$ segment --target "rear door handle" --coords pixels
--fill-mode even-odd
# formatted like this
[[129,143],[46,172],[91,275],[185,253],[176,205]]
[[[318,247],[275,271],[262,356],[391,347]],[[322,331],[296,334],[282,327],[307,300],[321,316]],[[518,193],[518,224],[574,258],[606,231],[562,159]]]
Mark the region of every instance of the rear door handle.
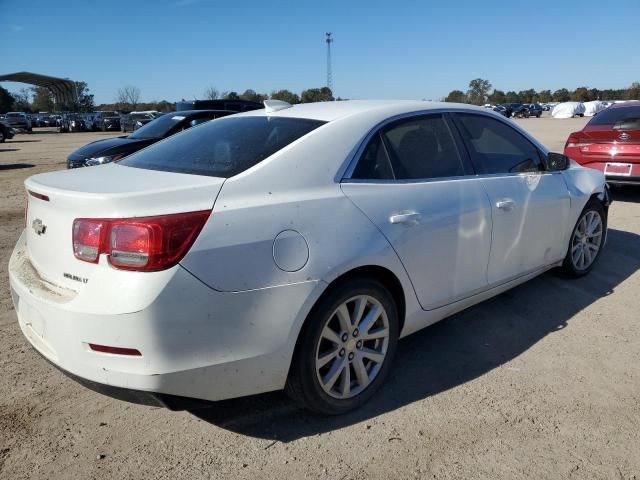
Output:
[[398,213],[391,215],[389,219],[391,224],[412,224],[417,223],[420,219],[422,215],[417,212],[413,211],[404,212]]
[[511,199],[506,198],[508,199],[503,199],[496,202],[496,207],[499,209],[506,211],[512,211],[515,206],[515,202]]

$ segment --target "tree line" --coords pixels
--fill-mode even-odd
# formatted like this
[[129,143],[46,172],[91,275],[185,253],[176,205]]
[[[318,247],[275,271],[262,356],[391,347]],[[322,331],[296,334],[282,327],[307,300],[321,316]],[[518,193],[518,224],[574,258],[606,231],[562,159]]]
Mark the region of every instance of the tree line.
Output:
[[489,80],[478,78],[470,81],[467,91],[455,90],[451,91],[443,100],[447,102],[466,103],[480,105],[487,103],[495,104],[508,103],[540,103],[573,101],[582,102],[597,100],[640,100],[640,82],[633,82],[630,87],[622,89],[600,89],[583,86],[571,91],[565,88],[558,89],[554,91],[546,90],[537,91],[533,89],[517,91],[507,91],[492,89],[492,85]]
[[[141,89],[132,85],[123,86],[117,90],[113,103],[104,103],[96,105],[86,82],[75,82],[78,95],[77,101],[72,104],[62,105],[56,105],[52,94],[47,88],[39,87],[23,88],[17,92],[12,93],[0,86],[0,113],[5,113],[9,111],[20,111],[29,113],[61,111],[82,112],[91,112],[97,110],[131,111],[136,110],[154,110],[164,112],[169,112],[175,110],[175,103],[166,100],[147,102],[141,102]],[[305,89],[299,94],[285,89],[274,91],[269,94],[265,93],[259,93],[252,89],[248,89],[241,93],[234,91],[220,91],[214,87],[208,87],[203,94],[203,99],[212,99],[247,100],[261,103],[265,100],[270,99],[282,100],[292,104],[325,101],[342,100],[334,97],[332,91],[327,87]]]

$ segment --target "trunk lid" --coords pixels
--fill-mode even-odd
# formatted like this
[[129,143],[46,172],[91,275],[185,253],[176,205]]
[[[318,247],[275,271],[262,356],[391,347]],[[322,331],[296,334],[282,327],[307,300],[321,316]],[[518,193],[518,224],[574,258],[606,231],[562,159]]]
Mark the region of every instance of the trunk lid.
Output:
[[30,260],[40,276],[51,283],[76,290],[80,289],[98,268],[110,268],[103,257],[98,265],[75,259],[72,241],[72,225],[75,218],[124,218],[162,215],[212,209],[213,205],[225,179],[219,178],[148,170],[114,164],[35,175],[25,181],[28,200],[26,219],[27,249]]
[[628,130],[613,128],[613,125],[595,125],[586,127],[579,135],[581,143],[591,143],[591,144],[580,148],[581,153],[588,157],[598,157],[612,161],[613,156],[616,159],[623,159],[634,162],[640,161],[640,130]]

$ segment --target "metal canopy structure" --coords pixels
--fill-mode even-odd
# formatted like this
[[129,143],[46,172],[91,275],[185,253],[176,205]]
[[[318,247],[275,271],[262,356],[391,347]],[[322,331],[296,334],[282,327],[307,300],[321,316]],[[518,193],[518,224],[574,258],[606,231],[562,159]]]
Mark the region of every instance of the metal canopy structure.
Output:
[[75,82],[71,80],[54,77],[28,72],[18,72],[10,74],[0,75],[0,81],[9,81],[29,84],[47,88],[53,95],[57,106],[74,104],[77,100],[77,94]]

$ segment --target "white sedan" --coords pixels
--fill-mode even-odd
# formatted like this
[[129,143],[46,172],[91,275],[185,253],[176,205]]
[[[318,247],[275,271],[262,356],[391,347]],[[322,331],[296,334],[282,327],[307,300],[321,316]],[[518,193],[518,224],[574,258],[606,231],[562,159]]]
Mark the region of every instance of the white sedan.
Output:
[[552,153],[509,120],[486,109],[454,104],[406,101],[349,101],[295,105],[267,100],[266,108],[205,123],[147,148],[116,163],[93,168],[39,174],[25,180],[28,200],[26,227],[10,259],[10,285],[20,327],[34,348],[55,366],[90,387],[123,399],[181,409],[194,399],[214,401],[282,389],[313,411],[334,415],[355,408],[370,398],[390,371],[398,339],[558,266],[576,277],[592,269],[606,240],[608,193],[602,173],[580,167],[566,157]]

